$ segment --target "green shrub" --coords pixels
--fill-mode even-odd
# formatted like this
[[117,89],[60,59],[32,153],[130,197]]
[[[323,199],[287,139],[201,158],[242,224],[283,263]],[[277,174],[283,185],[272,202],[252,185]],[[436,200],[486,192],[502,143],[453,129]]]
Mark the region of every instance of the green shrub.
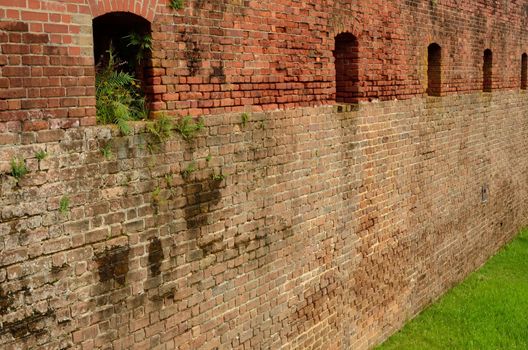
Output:
[[112,49],[109,50],[109,61],[107,66],[97,71],[96,78],[96,94],[97,122],[104,124],[117,124],[121,132],[126,135],[131,133],[129,121],[147,118],[148,112],[145,99],[141,92],[140,86],[131,74],[118,69],[119,64],[116,59]]
[[143,60],[149,51],[150,52],[152,49],[152,39],[151,35],[143,35],[134,32],[122,38],[126,41],[126,46],[135,52],[135,56],[136,62],[129,62],[129,65],[133,67],[134,66],[140,65]]

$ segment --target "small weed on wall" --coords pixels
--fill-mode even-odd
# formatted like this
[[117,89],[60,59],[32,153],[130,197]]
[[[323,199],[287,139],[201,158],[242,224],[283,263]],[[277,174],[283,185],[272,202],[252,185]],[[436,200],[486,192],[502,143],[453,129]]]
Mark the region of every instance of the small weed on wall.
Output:
[[16,180],[17,184],[22,177],[26,175],[29,171],[26,166],[25,161],[24,159],[18,158],[16,157],[12,159],[11,164],[11,176],[13,176]]
[[186,116],[174,127],[182,136],[187,141],[193,138],[196,134],[198,132],[204,128],[204,123],[202,119],[198,119],[196,122],[191,116]]
[[184,0],[170,0],[169,3],[168,7],[174,10],[179,10],[183,8],[184,6]]
[[147,131],[155,138],[157,142],[162,143],[166,142],[172,135],[172,131],[174,127],[172,122],[169,117],[163,114],[154,122],[149,123],[147,126]]
[[37,160],[41,161],[45,159],[46,158],[48,154],[44,150],[40,150],[35,153],[35,158],[37,158]]
[[64,215],[68,213],[69,212],[70,200],[68,196],[63,196],[60,201],[59,204],[59,212]]

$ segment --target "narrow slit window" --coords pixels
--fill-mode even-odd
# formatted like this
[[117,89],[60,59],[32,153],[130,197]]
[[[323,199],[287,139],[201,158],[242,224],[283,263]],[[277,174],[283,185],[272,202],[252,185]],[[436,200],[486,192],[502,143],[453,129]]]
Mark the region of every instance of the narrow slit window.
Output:
[[523,53],[521,61],[521,89],[526,90],[528,86],[528,55],[525,53]]
[[113,12],[94,18],[93,23],[94,55],[96,77],[96,96],[97,116],[98,122],[103,124],[114,123],[126,127],[126,121],[142,119],[148,117],[149,85],[149,71],[151,71],[151,25],[149,21],[132,13],[124,12]]
[[491,92],[492,90],[492,82],[493,76],[492,72],[493,62],[493,57],[492,52],[489,48],[484,51],[483,74],[483,91],[486,92]]
[[442,59],[441,48],[438,44],[434,43],[428,46],[428,68],[427,72],[428,76],[428,83],[427,94],[430,96],[441,96],[442,74],[441,75]]
[[335,49],[334,53],[336,76],[336,102],[349,103],[354,103],[358,102],[359,96],[359,71],[358,48],[358,42],[356,37],[349,33],[341,33],[335,37]]

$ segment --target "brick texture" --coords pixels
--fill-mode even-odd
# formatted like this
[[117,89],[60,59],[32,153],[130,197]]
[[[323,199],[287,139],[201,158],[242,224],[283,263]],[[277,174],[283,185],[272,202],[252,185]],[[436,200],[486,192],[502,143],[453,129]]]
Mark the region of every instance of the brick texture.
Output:
[[443,53],[442,94],[481,91],[483,87],[483,51],[488,48],[493,52],[492,90],[521,87],[521,55],[528,50],[526,44],[527,8],[519,3],[490,2],[484,0],[467,2],[412,0],[403,1],[279,0],[263,2],[243,0],[215,1],[184,0],[184,9],[173,11],[168,6],[168,0],[9,0],[0,2],[0,123],[13,128],[33,128],[33,118],[45,123],[49,129],[95,124],[92,19],[110,12],[131,12],[152,22],[153,50],[147,82],[151,108],[156,111],[167,111],[171,114],[214,114],[249,110],[258,111],[330,104],[336,99],[336,69],[334,61],[335,37],[341,33],[352,33],[357,39],[357,86],[354,90],[354,101],[405,99],[426,95],[427,86],[427,47],[432,43],[440,44]]
[[[528,126],[526,119],[528,96],[521,88],[521,56],[526,50],[527,6],[518,2],[389,1],[241,0],[217,1],[186,0],[183,10],[170,11],[165,0],[0,0],[0,348],[5,349],[369,349],[386,338],[405,322],[478,267],[527,224]],[[115,127],[95,125],[92,19],[112,11],[129,11],[152,22],[154,48],[147,83],[152,109],[175,115],[205,115],[205,128],[189,142],[176,135],[160,145],[139,121],[130,136],[120,136]],[[340,56],[356,59],[349,68],[357,69],[357,88],[351,88],[356,105],[336,105],[335,36],[346,31],[355,36],[359,47]],[[427,97],[429,44],[441,45],[440,97]],[[483,93],[483,50],[493,50],[491,93]],[[10,174],[12,158],[23,159],[30,172],[17,182]],[[48,153],[45,159],[37,160],[39,150]],[[242,111],[250,113],[245,123]]]
[[[8,350],[21,347],[95,349],[366,349],[376,344],[480,265],[527,223],[528,165],[524,152],[528,146],[528,130],[525,122],[528,99],[524,92],[496,92],[491,95],[476,94],[361,104],[353,111],[335,106],[254,113],[244,127],[239,113],[207,117],[205,129],[189,143],[176,135],[161,147],[148,146],[153,140],[139,122],[134,135],[123,137],[107,127],[72,128],[55,135],[44,129],[10,134],[9,145],[0,147],[0,164],[6,165],[15,156],[23,157],[30,171],[18,184],[8,175],[1,176],[0,271],[0,347]],[[69,210],[61,214],[58,203],[66,195],[70,200]],[[181,173],[194,161],[198,170],[185,177]],[[49,156],[40,162],[35,158],[37,150],[45,150]],[[226,174],[224,180],[213,180],[211,174]],[[100,151],[105,147],[112,152],[107,160]]]

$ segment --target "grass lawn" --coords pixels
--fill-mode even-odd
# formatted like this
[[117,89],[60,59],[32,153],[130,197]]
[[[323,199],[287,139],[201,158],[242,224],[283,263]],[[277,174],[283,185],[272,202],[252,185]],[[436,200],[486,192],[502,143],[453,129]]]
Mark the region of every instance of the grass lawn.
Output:
[[441,349],[528,349],[528,229],[524,229],[514,241],[502,250],[479,270],[471,275],[461,284],[450,291],[437,302],[411,321],[401,330],[380,346],[377,350],[402,349],[408,350]]

